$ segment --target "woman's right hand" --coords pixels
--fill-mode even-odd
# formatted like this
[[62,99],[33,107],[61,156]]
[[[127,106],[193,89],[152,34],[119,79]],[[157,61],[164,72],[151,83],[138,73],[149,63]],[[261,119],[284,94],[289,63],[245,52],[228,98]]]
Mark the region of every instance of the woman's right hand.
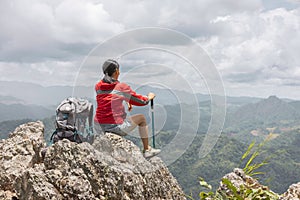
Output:
[[148,99],[150,100],[154,99],[156,95],[155,94],[150,92],[148,95]]

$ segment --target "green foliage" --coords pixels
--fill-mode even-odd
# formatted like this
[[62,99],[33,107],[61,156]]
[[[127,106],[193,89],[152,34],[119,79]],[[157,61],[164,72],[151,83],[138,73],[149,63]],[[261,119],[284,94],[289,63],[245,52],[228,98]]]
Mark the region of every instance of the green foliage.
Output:
[[212,186],[207,183],[201,176],[200,179],[199,184],[203,187],[208,188],[206,189],[212,190]]
[[222,179],[222,183],[231,191],[226,194],[222,193],[221,196],[224,198],[222,199],[235,200],[262,200],[260,199],[269,200],[277,200],[279,199],[279,195],[270,191],[267,187],[255,188],[250,184],[249,185],[246,181],[245,185],[241,185],[238,189],[237,187],[233,185],[231,181],[227,179]]
[[199,186],[198,181],[199,181],[198,177],[202,177],[210,181],[212,188],[216,188],[218,185],[220,180],[224,174],[231,172],[233,168],[240,164],[240,158],[245,151],[247,146],[233,139],[229,138],[225,136],[221,136],[212,150],[205,158],[199,158],[198,154],[200,146],[203,142],[204,135],[200,134],[195,137],[193,142],[182,156],[172,164],[168,167],[171,172],[177,179],[179,183],[183,188],[186,194],[192,194],[193,198],[195,198],[198,196]]
[[[242,161],[249,157],[250,155],[250,157],[246,163],[245,168],[244,166],[243,170],[247,176],[248,175],[254,177],[254,176],[264,174],[264,172],[257,172],[258,169],[267,164],[268,164],[267,159],[263,160],[263,161],[258,163],[254,163],[254,160],[261,154],[262,150],[262,147],[266,144],[264,143],[268,140],[265,140],[265,142],[261,143],[253,153],[252,152],[252,150],[253,150],[255,146],[255,142],[253,141],[249,146],[247,150],[243,155],[241,159],[241,161]],[[252,155],[250,154],[252,153]]]
[[[268,161],[269,164],[260,166],[256,165],[255,167],[251,168],[252,172],[264,172],[263,174],[259,174],[259,179],[261,183],[268,186],[274,191],[281,193],[285,192],[290,185],[295,182],[295,177],[300,177],[300,170],[299,166],[300,154],[300,150],[299,146],[300,140],[300,135],[298,131],[290,131],[292,132],[283,133],[275,139],[271,140],[270,142],[266,142],[262,145],[259,141],[253,142],[253,144],[248,146],[248,145],[225,134],[222,134],[217,143],[210,153],[204,158],[199,159],[198,155],[199,149],[203,141],[205,135],[200,133],[195,138],[193,142],[182,156],[178,160],[168,167],[171,172],[177,179],[186,194],[190,194],[189,199],[199,199],[199,181],[198,177],[202,177],[206,180],[208,180],[208,184],[212,186],[212,191],[216,190],[222,177],[233,170],[237,166],[244,168],[252,154],[259,149],[259,153],[248,166],[250,166],[256,163],[260,163]],[[162,147],[168,144],[176,134],[176,131],[161,131],[156,138],[157,146]],[[207,187],[202,195],[202,196],[209,191]],[[140,144],[139,138],[135,138],[138,144]],[[269,159],[271,155],[273,159]],[[213,192],[215,196],[217,194]]]
[[[271,200],[275,200],[279,199],[279,195],[270,191],[267,187],[261,186],[263,187],[254,187],[254,185],[245,181],[244,184],[237,188],[229,179],[223,178],[222,183],[227,187],[226,194],[223,190],[218,190],[214,192],[212,191],[212,187],[201,177],[199,183],[201,187],[208,189],[208,191],[201,191],[199,194],[200,200],[212,199],[217,200],[223,199],[234,200],[258,200],[262,199]],[[263,174],[263,172],[256,172],[259,168],[267,164],[266,160],[260,163],[254,163],[255,158],[257,158],[261,153],[262,148],[265,143],[258,145],[257,149],[253,151],[256,142],[252,142],[248,147],[246,151],[242,156],[241,160],[243,161],[247,158],[250,158],[246,162],[244,169],[243,169],[246,175],[252,176],[256,175]]]
[[242,185],[238,188],[229,180],[224,178],[223,177],[222,182],[227,188],[227,193],[220,191],[213,192],[207,183],[203,180],[200,183],[201,186],[210,189],[208,192],[200,192],[199,195],[200,200],[208,200],[206,199],[215,200],[277,200],[279,199],[279,195],[271,191],[266,187],[257,188],[253,188],[253,186],[249,184]]
[[[222,197],[218,192],[214,193],[212,190],[212,186],[206,182],[203,178],[200,177],[200,181],[199,182],[200,186],[206,189],[207,190],[208,190],[207,192],[203,191],[199,193],[199,196],[200,200],[211,199],[221,200],[222,198]],[[194,200],[196,200],[191,196],[187,196],[189,199]]]

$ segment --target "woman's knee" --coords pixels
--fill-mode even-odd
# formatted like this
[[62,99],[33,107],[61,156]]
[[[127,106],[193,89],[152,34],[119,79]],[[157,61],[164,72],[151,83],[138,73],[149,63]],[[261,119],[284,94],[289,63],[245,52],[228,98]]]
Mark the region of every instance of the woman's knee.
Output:
[[142,114],[140,114],[140,118],[142,122],[146,122],[146,117]]
[[134,116],[132,116],[132,118],[133,122],[140,126],[146,126],[147,122],[146,124],[146,119],[144,115],[142,114],[138,114]]

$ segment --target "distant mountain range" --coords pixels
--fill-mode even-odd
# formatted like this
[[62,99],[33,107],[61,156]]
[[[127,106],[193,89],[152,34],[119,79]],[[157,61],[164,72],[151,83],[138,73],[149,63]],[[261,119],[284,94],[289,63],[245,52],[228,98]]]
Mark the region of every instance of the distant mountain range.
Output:
[[[64,99],[70,96],[84,97],[91,99],[95,99],[94,86],[49,86],[47,87],[32,83],[24,82],[20,82],[0,81],[0,103],[7,103],[5,104],[18,103],[29,104],[47,106],[52,105],[56,105]],[[164,89],[155,87],[147,86],[140,86],[133,84],[129,83],[129,85],[139,93],[145,95],[151,92],[156,93],[156,102],[163,105],[172,105],[180,103],[184,103],[188,104],[192,102],[196,98],[198,102],[210,101],[211,96],[207,94],[192,94],[188,92],[172,89]],[[248,103],[254,103],[262,99],[261,98],[249,97],[227,97],[227,103],[232,104],[242,105]]]
[[264,132],[267,134],[269,133],[268,128],[275,128],[279,133],[283,129],[290,130],[296,128],[300,125],[300,101],[288,101],[280,99],[275,96],[270,96],[269,98],[263,99],[256,103],[252,103],[241,106],[233,110],[234,111],[230,110],[227,114],[224,132],[234,133],[238,133],[242,135],[249,133],[253,130],[257,130],[260,132]]
[[235,112],[234,113],[235,118],[237,123],[247,120],[251,120],[270,121],[270,122],[274,121],[274,122],[282,120],[296,119],[300,119],[300,110],[296,108],[298,107],[298,102],[289,102],[289,103],[282,100],[275,96],[271,96],[268,98],[260,101],[256,103],[253,103],[242,106]]
[[[70,96],[84,97],[89,99],[92,103],[96,105],[95,98],[94,86],[79,86],[75,87],[69,86],[51,86],[47,87],[36,84],[23,82],[18,82],[0,81],[0,121],[30,118],[34,119],[48,117],[54,114],[56,106],[64,99]],[[281,100],[274,96],[267,99],[252,97],[227,97],[226,102],[228,109],[228,122],[233,123],[239,123],[246,120],[271,120],[276,119],[280,120],[293,118],[292,119],[298,118],[299,115],[298,110],[300,110],[300,102],[287,99]],[[175,106],[179,104],[191,104],[197,101],[199,107],[210,107],[211,96],[207,94],[192,94],[185,91],[152,87],[150,86],[140,86],[128,83],[130,86],[139,93],[145,95],[151,92],[156,93],[155,104],[159,104],[165,106]]]
[[35,105],[14,104],[4,104],[0,103],[0,122],[3,121],[13,120],[22,119],[28,119],[37,120],[45,118],[50,116],[55,115],[55,109],[46,108],[41,106]]
[[15,97],[10,96],[6,96],[0,95],[0,103],[7,104],[16,104],[20,103],[24,104],[24,101]]
[[68,86],[55,86],[45,87],[37,84],[22,82],[16,82],[0,81],[0,95],[18,99],[20,100],[25,104],[41,105],[44,106],[55,105],[57,104],[65,98],[72,95],[72,87]]

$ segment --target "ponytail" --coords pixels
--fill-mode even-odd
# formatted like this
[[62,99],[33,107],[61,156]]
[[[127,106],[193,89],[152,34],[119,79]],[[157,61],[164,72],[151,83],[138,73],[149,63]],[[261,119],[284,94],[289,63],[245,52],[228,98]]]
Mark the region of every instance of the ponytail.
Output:
[[105,61],[102,67],[102,68],[104,75],[103,81],[107,83],[111,83],[110,84],[115,82],[118,81],[113,78],[112,77],[113,73],[118,69],[119,69],[119,65],[117,61],[110,59],[109,59]]
[[106,83],[110,83],[110,84],[115,82],[118,80],[116,80],[110,76],[109,77],[108,73],[105,73],[105,74],[102,80]]

